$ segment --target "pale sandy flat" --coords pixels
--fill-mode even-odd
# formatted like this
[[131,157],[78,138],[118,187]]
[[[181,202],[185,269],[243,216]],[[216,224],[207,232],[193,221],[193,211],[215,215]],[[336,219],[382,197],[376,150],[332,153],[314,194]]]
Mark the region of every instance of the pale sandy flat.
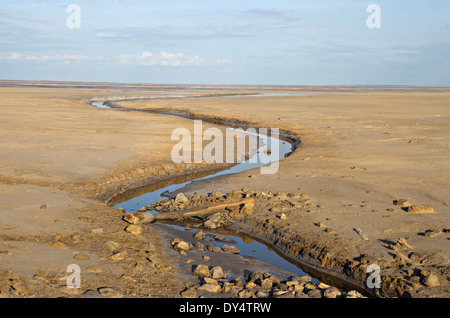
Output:
[[[112,195],[121,190],[133,188],[162,176],[182,174],[199,166],[175,166],[169,155],[175,142],[169,139],[173,130],[180,127],[192,129],[192,120],[140,112],[99,109],[87,104],[88,100],[133,98],[138,99],[159,96],[190,96],[186,98],[139,100],[119,104],[129,108],[170,110],[232,120],[242,120],[261,128],[280,128],[299,137],[302,145],[289,157],[281,161],[278,173],[264,176],[256,170],[198,184],[187,189],[185,193],[207,193],[212,189],[224,192],[242,188],[264,191],[308,193],[312,203],[311,212],[288,220],[292,229],[323,242],[349,256],[367,253],[386,259],[392,258],[386,244],[404,236],[417,253],[434,253],[433,264],[448,266],[450,257],[448,228],[450,223],[450,92],[444,88],[428,89],[299,88],[286,90],[279,88],[208,88],[146,87],[124,88],[106,87],[53,88],[47,87],[0,88],[0,137],[2,148],[0,155],[0,251],[0,269],[17,269],[20,275],[29,278],[49,266],[49,261],[40,262],[38,257],[46,257],[63,277],[71,255],[78,252],[77,248],[66,250],[48,249],[53,234],[91,233],[94,228],[111,226],[108,239],[123,236],[123,224],[107,220],[120,217],[99,199],[102,194]],[[393,204],[396,199],[407,199],[413,204],[431,205],[435,213],[423,215],[412,215]],[[264,94],[268,96],[219,97],[215,94]],[[429,229],[443,232],[433,238],[419,235]],[[315,225],[319,221],[334,230],[331,236]],[[357,227],[370,238],[364,242],[355,231]],[[108,257],[100,252],[92,260]],[[28,267],[23,261],[35,257]],[[87,242],[85,252],[94,251]],[[164,281],[169,269],[158,278]],[[111,271],[120,274],[122,270],[115,267]],[[153,232],[153,244],[159,241]],[[48,209],[39,209],[45,203]],[[172,289],[180,287],[180,281]],[[0,286],[2,291],[9,286]]]

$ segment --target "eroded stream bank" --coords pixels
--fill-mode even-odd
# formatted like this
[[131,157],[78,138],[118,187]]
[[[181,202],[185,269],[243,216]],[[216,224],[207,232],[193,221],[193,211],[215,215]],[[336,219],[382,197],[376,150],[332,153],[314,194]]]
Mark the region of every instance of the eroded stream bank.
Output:
[[[279,272],[286,272],[295,275],[306,276],[304,269],[309,273],[313,273],[311,277],[320,277],[320,281],[339,286],[345,292],[355,288],[364,293],[364,287],[349,281],[345,275],[325,269],[316,262],[306,262],[295,257],[277,242],[281,238],[273,239],[274,232],[267,236],[258,234],[253,227],[248,227],[245,222],[232,222],[227,224],[228,232],[225,239],[236,242],[238,250],[243,249],[249,251],[243,257],[249,257],[256,260],[254,255],[259,253],[258,257],[264,264],[277,267]],[[109,200],[111,205],[114,204],[114,208],[122,208],[128,212],[143,211],[147,207],[154,213],[150,206],[155,203],[167,203],[166,197],[181,189],[192,182],[201,182],[206,179],[242,172],[261,166],[261,164],[252,165],[245,162],[209,175],[198,177],[191,175],[188,181],[180,182],[173,178],[173,185],[169,179],[164,181],[168,186],[160,188],[156,186],[151,187],[151,191],[146,192],[142,186],[140,190],[133,189]],[[220,118],[197,117],[193,114],[178,113],[174,114],[166,110],[153,110],[149,112],[194,119],[200,119],[217,124],[243,127],[247,128],[253,126],[249,123],[237,122],[228,123]],[[300,140],[289,133],[284,132],[285,141],[278,141],[277,145],[281,145],[279,160],[290,155],[300,145]],[[124,109],[115,103],[107,102],[94,106],[104,108],[113,108],[119,110]],[[217,242],[213,234],[209,233],[209,237],[214,247]],[[319,280],[314,278],[311,280],[319,284]],[[260,152],[268,149],[261,147]],[[193,229],[189,226],[186,233]],[[178,227],[176,231],[180,231],[182,227]],[[128,111],[134,109],[124,108]],[[130,192],[136,193],[134,197]],[[262,224],[261,229],[266,226]],[[193,247],[194,242],[190,242]],[[126,196],[126,202],[123,201]],[[261,249],[265,251],[260,253]]]

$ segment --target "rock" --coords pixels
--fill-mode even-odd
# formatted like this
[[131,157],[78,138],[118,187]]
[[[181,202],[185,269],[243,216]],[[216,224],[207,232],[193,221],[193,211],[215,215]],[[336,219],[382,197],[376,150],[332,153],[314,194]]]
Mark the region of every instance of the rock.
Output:
[[59,289],[61,292],[72,295],[79,296],[81,294],[81,290],[78,288],[70,288],[66,286],[61,286]]
[[265,299],[269,297],[269,294],[263,291],[257,291],[255,295],[256,298],[260,298]]
[[222,192],[218,191],[214,190],[216,191],[212,191],[212,194],[211,192],[210,197],[215,199],[223,197],[225,195]]
[[180,241],[180,242],[174,244],[174,246],[175,250],[180,251],[188,251],[190,249],[190,245],[189,243],[184,241]]
[[195,193],[195,195],[191,197],[191,201],[195,203],[197,203],[201,200],[201,196],[199,194]]
[[128,213],[124,215],[123,220],[131,224],[138,225],[136,224],[144,223],[142,224],[150,223],[154,221],[155,217],[154,215],[148,212],[136,212],[132,213]]
[[410,202],[406,199],[397,199],[399,200],[395,200],[394,203],[396,206],[403,207],[411,206]]
[[362,240],[368,240],[368,239],[367,235],[363,233],[360,229],[356,228],[352,229],[360,236]]
[[50,245],[51,248],[60,248],[62,249],[67,248],[67,245],[62,242],[58,241]]
[[217,253],[222,252],[222,249],[220,247],[213,245],[215,244],[212,244],[208,245],[207,249],[208,251]]
[[73,234],[71,237],[72,242],[76,244],[77,243],[81,242],[82,240],[82,238],[80,234]]
[[99,229],[94,229],[90,232],[93,234],[102,234],[103,232],[103,228],[97,228]]
[[226,220],[223,216],[223,214],[222,212],[218,212],[209,217],[208,218],[203,224],[203,226],[209,229],[216,229],[223,226],[225,224]]
[[253,291],[248,289],[244,289],[244,290],[239,291],[238,296],[240,298],[250,298],[254,296],[254,292]]
[[308,292],[307,294],[309,298],[322,298],[322,294],[320,290],[318,289],[314,289],[309,291]]
[[120,246],[119,243],[118,243],[114,241],[107,241],[104,245],[107,250],[111,252],[115,252],[115,251],[119,250]]
[[283,213],[277,217],[282,220],[288,219],[287,218],[287,217],[285,213]]
[[175,199],[175,203],[180,204],[184,204],[188,202],[189,202],[189,200],[183,193],[179,193],[179,195],[178,193]]
[[248,281],[251,282],[255,282],[259,280],[260,281],[264,279],[263,275],[259,270],[255,270],[255,272],[254,270],[248,278]]
[[78,260],[89,260],[89,256],[81,254],[77,254],[73,256],[73,259]]
[[199,277],[210,277],[211,275],[210,271],[207,265],[199,265],[194,269],[193,274]]
[[312,283],[308,283],[304,285],[304,288],[308,290],[313,290],[318,289],[315,287],[318,287],[314,284]]
[[329,287],[324,291],[323,296],[325,298],[337,298],[337,297],[342,295],[341,291],[335,287]]
[[33,277],[33,279],[38,280],[40,280],[45,281],[45,277],[44,276],[39,274],[35,274]]
[[321,282],[316,286],[320,289],[327,289],[332,286],[329,285]]
[[272,296],[276,298],[283,299],[288,299],[293,298],[295,297],[295,293],[290,291],[286,291],[280,290],[281,291],[276,291],[272,293]]
[[182,298],[198,298],[197,290],[194,288],[190,288],[181,292],[180,294]]
[[254,282],[251,281],[247,283],[244,288],[247,289],[255,289],[257,286],[258,285]]
[[400,247],[401,247],[408,249],[412,249],[410,245],[407,242],[406,238],[402,238],[404,237],[398,239],[396,245]]
[[298,284],[300,283],[292,285],[294,291],[298,293],[303,291],[304,289],[304,288],[303,284]]
[[312,281],[312,277],[310,276],[302,276],[300,277],[296,277],[295,280],[299,281],[301,283],[311,282]]
[[92,273],[99,273],[104,271],[99,267],[95,266],[90,267],[86,268],[86,271]]
[[232,245],[228,245],[224,244],[221,249],[225,252],[231,253],[234,254],[239,254],[240,252],[240,251],[237,247]]
[[251,201],[247,203],[241,208],[240,213],[247,215],[251,215],[253,212],[254,207],[255,203],[254,201]]
[[226,276],[223,271],[222,267],[218,266],[214,267],[210,270],[211,275],[213,279],[222,279],[226,278]]
[[433,287],[440,286],[440,284],[438,276],[433,274],[429,274],[423,278],[423,284],[428,287]]
[[209,284],[219,284],[217,280],[209,277],[204,277],[203,279],[204,283]]
[[126,232],[137,236],[141,235],[143,232],[143,228],[141,226],[132,224],[133,225],[129,225],[126,229]]
[[135,281],[133,277],[134,276],[132,276],[128,274],[124,274],[120,276],[121,281],[122,280],[126,280]]
[[230,284],[234,285],[237,288],[242,289],[244,286],[244,281],[243,283],[242,279],[238,278],[233,278],[230,282]]
[[434,237],[444,232],[440,231],[441,230],[435,230],[429,229],[425,231],[424,234],[425,237]]
[[59,234],[54,234],[52,237],[53,240],[55,241],[59,241],[63,238],[61,234],[57,233]]
[[226,199],[241,199],[242,197],[242,193],[239,191],[233,190],[232,192],[228,193],[226,197],[228,198]]
[[424,205],[412,205],[414,206],[410,206],[407,210],[408,213],[415,214],[429,214],[434,213],[434,208],[430,206]]
[[209,292],[211,293],[215,293],[217,294],[222,292],[222,287],[218,284],[204,284],[197,288],[199,289],[197,290]]
[[98,292],[105,297],[110,298],[123,298],[123,294],[119,291],[115,289],[108,287],[103,287],[98,289]]
[[266,290],[270,290],[272,288],[273,284],[272,280],[268,278],[261,280],[261,287]]
[[193,236],[194,238],[194,239],[198,240],[202,240],[206,238],[206,236],[204,232],[200,230]]
[[109,259],[116,260],[121,260],[125,259],[128,255],[128,252],[126,251],[123,251],[116,253],[108,257]]
[[414,252],[410,254],[409,257],[411,261],[417,263],[421,262],[422,259],[426,257],[426,254],[421,253],[417,252]]
[[354,290],[351,291],[347,293],[345,298],[367,298],[365,297],[358,292]]
[[80,295],[81,298],[104,298],[104,296],[103,296],[97,291],[89,289],[90,290],[87,290]]

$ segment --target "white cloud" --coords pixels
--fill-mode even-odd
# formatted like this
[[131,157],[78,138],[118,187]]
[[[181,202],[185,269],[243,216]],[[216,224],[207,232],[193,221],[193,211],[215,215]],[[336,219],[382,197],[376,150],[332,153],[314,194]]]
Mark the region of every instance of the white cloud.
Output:
[[83,55],[57,54],[55,55],[32,55],[15,52],[7,56],[0,56],[0,60],[6,61],[23,62],[44,62],[59,61],[65,64],[69,64],[76,61],[82,62],[95,61],[99,61],[101,60],[105,63],[110,63],[126,65],[149,66],[163,66],[170,67],[191,66],[220,65],[232,63],[230,58],[219,58],[209,61],[197,55],[187,55],[183,53],[176,53],[164,51],[160,51],[159,53],[154,53],[150,51],[143,51],[142,53],[134,55],[135,54],[120,54],[111,58],[101,57],[103,56],[94,57]]
[[98,38],[114,39],[121,38],[129,38],[130,36],[131,35],[115,32],[98,32],[94,35]]
[[232,60],[228,58],[218,58],[220,59],[216,59],[216,63],[219,64],[228,64],[232,62]]
[[198,66],[205,61],[196,55],[189,56],[182,53],[174,53],[162,51],[159,53],[153,53],[150,51],[145,51],[138,55],[122,54],[115,57],[121,64],[130,65],[155,66],[178,66],[191,65]]
[[[66,54],[60,55],[61,54],[53,55],[39,55],[41,56],[33,55],[27,55],[20,53],[13,53],[8,56],[4,58],[0,57],[0,59],[4,60],[21,61],[57,61],[55,60],[64,61],[78,61],[93,60],[94,58],[88,56],[82,55],[70,55]],[[99,56],[97,59],[101,59]]]

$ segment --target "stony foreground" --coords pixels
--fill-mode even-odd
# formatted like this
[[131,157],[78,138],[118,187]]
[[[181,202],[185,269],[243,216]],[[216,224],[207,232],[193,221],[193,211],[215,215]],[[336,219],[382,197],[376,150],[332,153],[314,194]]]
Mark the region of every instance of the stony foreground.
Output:
[[[282,249],[291,257],[321,268],[331,281],[333,276],[344,277],[374,295],[382,297],[403,297],[435,288],[449,286],[446,277],[450,268],[429,262],[429,255],[416,252],[403,237],[394,242],[387,244],[386,248],[391,251],[392,258],[381,258],[371,255],[361,255],[351,258],[336,257],[336,252],[333,245],[326,246],[319,243],[309,242],[300,233],[294,233],[291,227],[286,228],[286,224],[293,214],[310,213],[311,203],[308,195],[303,194],[279,192],[275,194],[243,189],[224,194],[219,191],[213,191],[208,195],[195,195],[189,198],[180,192],[174,199],[160,200],[154,204],[142,208],[138,214],[156,210],[162,215],[167,214],[173,215],[173,211],[181,210],[192,211],[203,211],[195,208],[203,205],[223,207],[221,211],[199,216],[202,221],[201,226],[206,229],[233,228],[252,235],[258,235],[274,246]],[[245,291],[235,289],[242,286],[236,282],[237,286],[226,282],[208,281],[194,289],[205,290],[209,288],[217,293],[230,292],[235,296],[242,297],[280,296],[289,291],[304,292],[311,297],[315,292],[315,297],[325,295],[325,291],[319,292],[317,287],[300,285],[297,290],[276,288],[275,293],[271,288],[255,289],[258,285],[246,285]],[[234,253],[240,253],[235,247],[224,245],[221,249],[211,244],[207,246],[199,242],[193,245],[176,238],[172,243],[175,249],[184,255],[191,249],[224,251]],[[367,270],[370,265],[378,265],[380,277],[380,288],[367,288],[367,280],[373,272]],[[194,272],[197,276],[209,278],[210,269],[205,265],[199,265]],[[324,233],[334,236],[336,232],[320,223],[315,226],[324,229]],[[235,203],[237,199],[243,200],[246,198],[254,198],[251,205],[246,200],[238,207]],[[354,229],[363,241],[368,239],[362,231]],[[203,239],[205,234],[201,231],[194,235],[195,239]],[[424,238],[439,234],[428,230]],[[444,228],[440,233],[447,236],[450,231]],[[298,280],[294,279],[287,285],[300,284]],[[285,297],[298,296],[294,293],[287,293]]]

